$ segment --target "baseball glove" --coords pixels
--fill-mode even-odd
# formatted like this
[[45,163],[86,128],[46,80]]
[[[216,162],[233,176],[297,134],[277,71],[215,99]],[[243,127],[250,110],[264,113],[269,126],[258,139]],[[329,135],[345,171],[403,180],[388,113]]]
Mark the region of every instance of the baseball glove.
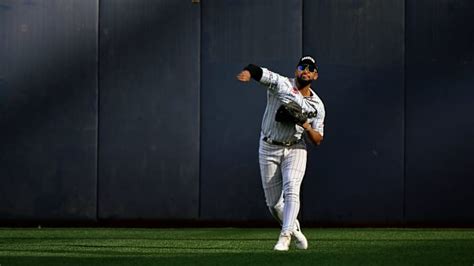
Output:
[[277,111],[276,114],[275,119],[277,122],[286,123],[290,123],[295,124],[302,125],[307,121],[308,117],[308,115],[304,113],[303,112],[302,107],[297,104],[293,102],[289,102],[289,103],[281,105]]

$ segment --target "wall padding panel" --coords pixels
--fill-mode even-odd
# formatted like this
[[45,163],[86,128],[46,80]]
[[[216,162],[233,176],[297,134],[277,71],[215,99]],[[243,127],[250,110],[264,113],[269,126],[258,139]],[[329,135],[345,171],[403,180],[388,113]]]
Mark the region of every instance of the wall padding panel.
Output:
[[0,5],[0,176],[2,183],[0,187],[0,220],[94,220],[96,215],[96,192],[97,93],[97,23],[98,1],[94,0],[11,1],[3,0]]
[[199,148],[200,24],[200,6],[185,0],[150,1],[142,0],[105,0],[101,2],[100,44],[100,99],[99,178],[99,219],[186,219],[197,218],[199,194]]
[[258,148],[261,121],[266,103],[266,88],[254,82],[244,84],[237,81],[235,77],[247,64],[252,63],[269,68],[283,75],[293,76],[296,64],[301,54],[302,2],[298,0],[233,1],[209,0],[202,3],[203,12],[202,17],[202,72],[201,155],[201,220],[228,220],[239,221],[272,219],[266,206],[260,176],[258,160]]
[[442,0],[407,1],[407,85],[406,170],[406,220],[411,223],[464,224],[474,224],[474,213],[472,209],[474,202],[474,166],[472,157],[474,152],[474,121],[471,116],[474,112],[474,25],[471,20],[474,13],[474,2],[467,0]]
[[369,224],[397,223],[403,219],[404,131],[404,1],[393,0],[385,1],[365,0],[361,1],[331,0],[322,1],[304,1],[304,10],[303,44],[305,53],[313,54],[319,62],[320,68],[319,78],[315,85],[315,89],[325,103],[326,110],[325,133],[323,144],[318,148],[310,150],[306,177],[303,186],[303,220],[309,220],[324,224]]

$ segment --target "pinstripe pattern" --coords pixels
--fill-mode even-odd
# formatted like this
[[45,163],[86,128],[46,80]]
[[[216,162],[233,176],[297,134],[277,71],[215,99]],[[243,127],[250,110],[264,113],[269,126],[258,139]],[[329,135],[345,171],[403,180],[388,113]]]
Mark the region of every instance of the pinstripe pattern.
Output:
[[300,203],[299,196],[301,184],[305,173],[307,155],[305,143],[301,143],[290,147],[283,147],[267,143],[261,139],[259,151],[259,159],[262,182],[267,205],[273,215],[282,225],[282,231],[290,231],[294,228],[294,223],[298,215]]
[[272,72],[265,68],[262,68],[263,72],[260,82],[264,85],[268,87],[267,98],[267,104],[262,122],[262,135],[281,142],[292,141],[302,138],[303,128],[297,125],[293,125],[276,122],[274,118],[278,109],[283,103],[287,103],[291,101],[295,102],[301,106],[305,112],[317,112],[316,118],[309,119],[309,123],[311,123],[312,127],[322,135],[324,134],[324,124],[325,112],[324,105],[321,100],[313,90],[311,90],[312,96],[308,97],[303,97],[296,88],[295,80],[284,77]]
[[303,128],[297,125],[292,125],[276,122],[275,117],[277,110],[283,103],[287,103],[293,101],[299,104],[305,112],[312,112],[317,111],[317,116],[309,120],[314,129],[323,134],[325,113],[324,106],[320,98],[311,90],[312,95],[309,97],[303,97],[296,88],[295,80],[281,76],[262,67],[263,73],[260,82],[268,88],[267,97],[267,104],[262,122],[261,138],[259,148],[259,161],[263,188],[267,205],[271,213],[282,226],[282,233],[294,230],[295,223],[300,207],[300,201],[299,197],[301,184],[305,173],[307,157],[306,145],[304,141],[289,147],[280,146],[268,143],[262,140],[263,137],[268,137],[274,140],[282,142],[298,140],[302,138]]

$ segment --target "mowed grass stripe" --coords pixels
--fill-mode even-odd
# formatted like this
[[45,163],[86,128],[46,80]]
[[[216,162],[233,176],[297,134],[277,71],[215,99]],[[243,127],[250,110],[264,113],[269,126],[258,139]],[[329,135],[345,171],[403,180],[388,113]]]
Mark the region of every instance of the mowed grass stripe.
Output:
[[7,265],[178,265],[305,265],[470,265],[474,265],[474,230],[464,229],[310,229],[303,230],[310,242],[309,250],[304,251],[293,249],[288,252],[278,253],[272,250],[278,236],[278,229],[244,229],[230,228],[180,229],[72,228],[15,229],[4,228],[0,230],[0,265]]

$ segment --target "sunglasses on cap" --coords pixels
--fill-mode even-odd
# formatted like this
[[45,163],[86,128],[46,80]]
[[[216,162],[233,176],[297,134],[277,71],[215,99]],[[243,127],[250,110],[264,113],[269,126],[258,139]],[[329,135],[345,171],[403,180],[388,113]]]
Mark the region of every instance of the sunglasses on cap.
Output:
[[316,68],[314,65],[304,64],[300,65],[298,65],[297,69],[300,71],[305,71],[303,70],[307,69],[311,72],[316,72],[317,69]]

